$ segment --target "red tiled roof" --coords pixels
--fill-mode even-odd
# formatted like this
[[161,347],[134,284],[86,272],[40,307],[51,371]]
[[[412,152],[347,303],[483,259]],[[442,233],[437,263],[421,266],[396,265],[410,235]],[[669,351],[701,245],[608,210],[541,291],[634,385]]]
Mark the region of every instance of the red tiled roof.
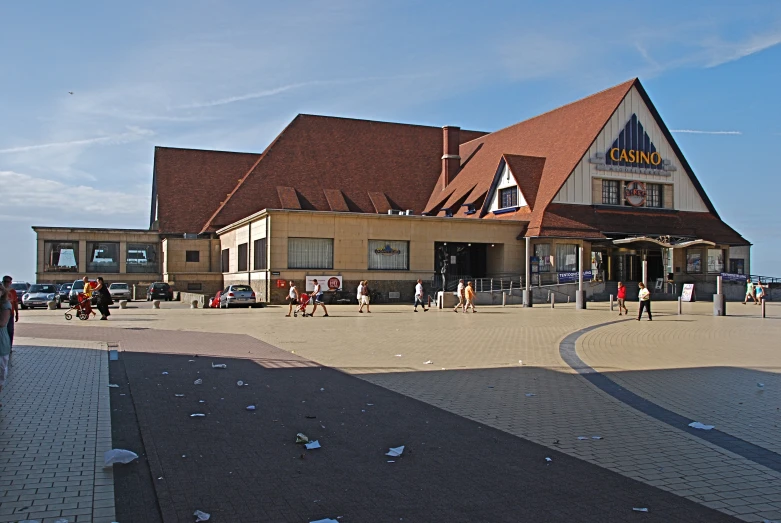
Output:
[[[445,207],[451,206],[471,190],[470,198],[487,193],[491,186],[498,167],[504,155],[545,158],[544,165],[534,199],[535,205],[532,214],[530,227],[539,226],[545,209],[582,158],[625,96],[637,80],[633,79],[609,89],[464,144],[460,147],[460,154],[465,164],[460,172],[445,190],[434,190],[425,209],[431,208],[444,197],[448,197]],[[494,216],[490,214],[485,217],[511,219],[517,213],[509,213]],[[480,218],[480,212],[470,217]],[[463,212],[459,212],[453,216],[463,216]]]
[[[441,128],[299,114],[265,151],[261,160],[228,199],[209,219],[202,222],[202,232],[216,230],[261,210],[283,207],[275,187],[284,186],[296,188],[303,209],[331,211],[331,205],[323,189],[340,188],[350,210],[367,213],[378,212],[368,192],[381,190],[388,201],[388,208],[410,209],[417,213],[422,211],[440,175],[443,145]],[[461,140],[473,139],[484,134],[472,131],[461,131]]]
[[513,175],[519,186],[520,190],[524,197],[530,210],[534,211],[537,194],[542,176],[546,160],[545,158],[505,154],[503,156]]
[[261,156],[257,154],[160,147],[156,147],[154,155],[154,187],[158,200],[158,230],[165,234],[197,233],[212,213],[236,186],[239,181]]
[[381,192],[369,191],[368,194],[376,212],[380,214],[386,214],[392,207],[384,193]]
[[295,209],[300,210],[302,207],[295,189],[291,187],[278,186],[276,189],[282,209]]
[[331,211],[340,212],[349,212],[349,208],[344,198],[344,196],[341,190],[335,189],[325,189],[323,190]]

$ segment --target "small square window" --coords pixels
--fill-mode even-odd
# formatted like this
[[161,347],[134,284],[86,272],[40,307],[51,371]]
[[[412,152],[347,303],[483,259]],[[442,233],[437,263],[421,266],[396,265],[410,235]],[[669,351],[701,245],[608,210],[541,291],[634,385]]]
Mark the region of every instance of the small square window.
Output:
[[619,180],[602,180],[602,203],[606,205],[619,205]]
[[186,262],[190,262],[197,263],[200,261],[200,251],[194,250],[190,250],[186,251]]
[[660,184],[646,184],[646,207],[661,208],[663,207],[663,186]]
[[190,291],[201,291],[202,289],[202,283],[197,283],[189,282],[187,285],[187,290]]
[[505,188],[499,190],[500,208],[504,209],[505,208],[518,207],[518,199],[517,186]]

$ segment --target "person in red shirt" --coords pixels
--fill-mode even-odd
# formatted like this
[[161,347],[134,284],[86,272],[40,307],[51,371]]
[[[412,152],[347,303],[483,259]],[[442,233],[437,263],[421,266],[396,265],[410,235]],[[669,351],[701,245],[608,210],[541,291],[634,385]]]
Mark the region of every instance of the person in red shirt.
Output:
[[[618,282],[618,295],[617,293],[619,312],[619,317],[623,314],[628,314],[628,310],[625,305],[626,293],[626,288],[622,282]],[[623,308],[623,313],[621,312]]]
[[11,346],[13,346],[14,332],[15,331],[14,324],[19,321],[19,310],[18,295],[15,289],[11,288],[13,281],[11,276],[5,275],[7,276],[3,276],[2,283],[8,292],[8,298],[12,306],[12,318],[10,318],[6,328],[10,339]]

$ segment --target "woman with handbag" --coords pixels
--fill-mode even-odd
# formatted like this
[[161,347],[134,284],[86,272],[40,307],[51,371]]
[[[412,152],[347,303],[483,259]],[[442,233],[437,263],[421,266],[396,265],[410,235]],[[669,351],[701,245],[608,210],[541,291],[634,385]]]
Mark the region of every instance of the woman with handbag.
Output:
[[100,320],[107,320],[109,315],[110,315],[109,306],[113,304],[113,300],[107,286],[102,277],[97,277],[97,285],[93,291],[93,293],[97,293],[97,307],[101,314]]

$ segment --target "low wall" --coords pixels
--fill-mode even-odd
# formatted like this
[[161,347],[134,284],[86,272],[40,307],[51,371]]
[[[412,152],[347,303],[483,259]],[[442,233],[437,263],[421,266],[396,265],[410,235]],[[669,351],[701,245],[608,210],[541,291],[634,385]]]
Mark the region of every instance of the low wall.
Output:
[[204,308],[210,299],[209,297],[203,294],[192,293],[184,292],[180,292],[180,300],[184,303],[190,304],[194,300],[198,300],[198,308]]

